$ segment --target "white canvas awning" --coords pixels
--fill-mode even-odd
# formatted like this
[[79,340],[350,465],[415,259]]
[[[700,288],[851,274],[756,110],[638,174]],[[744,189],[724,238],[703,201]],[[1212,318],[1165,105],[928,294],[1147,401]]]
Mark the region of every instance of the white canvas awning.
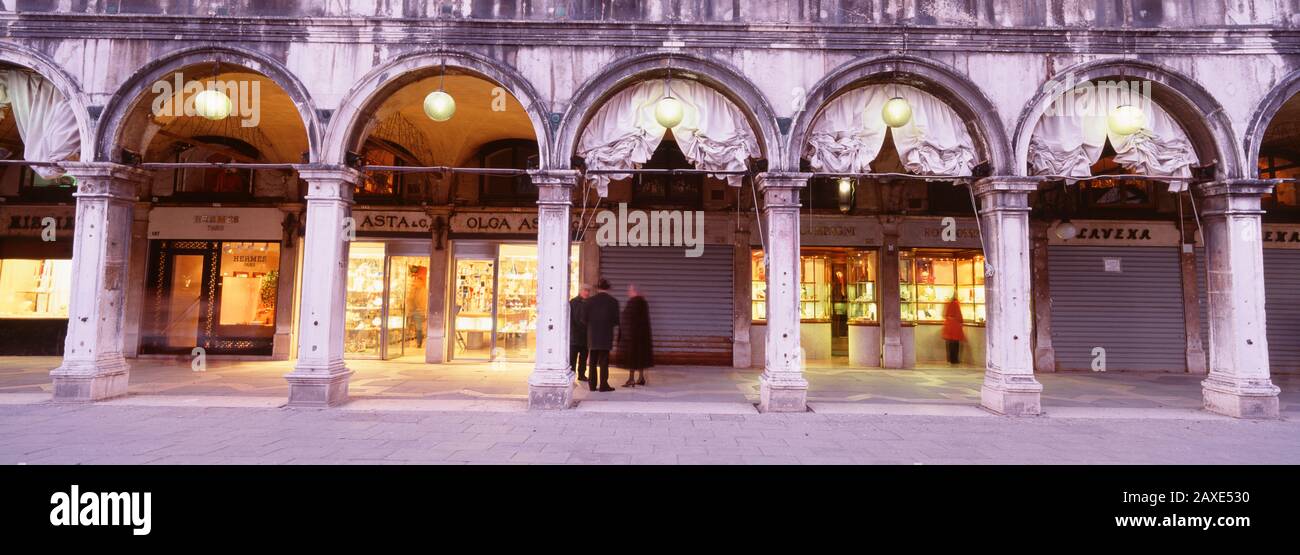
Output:
[[[583,158],[588,169],[612,170],[640,168],[651,157],[668,130],[655,120],[656,103],[666,95],[668,84],[663,80],[652,80],[634,85],[614,95],[598,111],[585,127],[578,146],[578,155]],[[671,84],[672,95],[683,103],[684,116],[680,124],[673,128],[673,134],[687,160],[700,170],[737,171],[747,169],[747,160],[761,156],[755,135],[743,113],[729,100],[716,90],[697,82],[673,80]],[[590,177],[602,197],[607,195],[608,181],[629,178],[630,174],[597,174]],[[731,186],[740,186],[742,179],[740,175],[728,175],[726,178]]]
[[[65,99],[48,80],[28,71],[10,69],[0,71],[0,106],[10,106],[24,147],[24,159],[28,161],[51,162],[60,162],[72,159],[78,155],[80,147],[80,134],[75,116]],[[32,170],[45,179],[53,179],[66,173],[62,168],[53,166],[33,166]]]
[[835,98],[822,111],[812,125],[804,152],[814,171],[833,173],[866,173],[871,171],[870,164],[878,155],[883,145],[888,127],[881,114],[886,102],[895,97],[904,98],[911,107],[912,117],[906,124],[892,130],[893,139],[903,165],[910,172],[920,175],[969,175],[976,164],[974,144],[964,122],[951,107],[932,95],[914,87],[892,84],[864,86]]
[[[1056,101],[1035,127],[1028,149],[1028,162],[1032,174],[1077,177],[1091,177],[1091,167],[1100,160],[1105,143],[1108,139],[1116,154],[1114,161],[1134,174],[1162,177],[1191,177],[1191,165],[1199,162],[1183,128],[1159,105],[1148,99],[1135,102],[1136,96],[1109,94],[1094,94],[1084,102],[1067,105],[1068,98]],[[1142,109],[1147,121],[1145,128],[1131,135],[1118,135],[1110,130],[1108,118],[1114,108],[1127,103]],[[1178,192],[1186,188],[1186,182],[1171,182],[1170,191]]]

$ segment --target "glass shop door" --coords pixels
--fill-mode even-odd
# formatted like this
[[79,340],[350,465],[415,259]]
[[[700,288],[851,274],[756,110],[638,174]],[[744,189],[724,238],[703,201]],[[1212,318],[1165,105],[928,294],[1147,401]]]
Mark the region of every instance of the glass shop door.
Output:
[[454,341],[453,358],[488,360],[492,359],[494,334],[496,275],[496,260],[489,258],[455,258],[455,271],[453,307],[453,328]]

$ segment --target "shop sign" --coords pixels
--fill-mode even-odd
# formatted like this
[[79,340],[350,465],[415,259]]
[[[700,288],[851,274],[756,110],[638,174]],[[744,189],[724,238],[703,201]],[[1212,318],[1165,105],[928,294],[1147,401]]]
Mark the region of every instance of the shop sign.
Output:
[[1293,249],[1300,250],[1300,225],[1274,225],[1265,224],[1263,227],[1264,248]]
[[276,208],[177,207],[154,208],[150,211],[148,238],[153,239],[196,239],[262,241],[281,241],[283,233],[284,212]]
[[802,245],[811,246],[852,246],[879,245],[881,241],[881,232],[878,222],[859,218],[849,219],[802,218],[801,223],[800,241]]
[[899,238],[899,245],[909,247],[939,247],[982,248],[980,230],[974,218],[948,218],[907,219],[900,225]]
[[493,213],[464,212],[454,214],[451,219],[451,229],[452,233],[499,234],[533,234],[537,233],[538,219],[537,213]]
[[44,230],[52,223],[55,238],[67,238],[73,235],[76,210],[74,206],[53,206],[0,206],[0,236],[11,237],[43,237]]
[[432,217],[425,212],[407,211],[365,211],[353,211],[353,217],[356,222],[357,233],[396,233],[426,236],[430,235],[432,231]]
[[1056,245],[1101,246],[1175,246],[1181,244],[1179,228],[1172,222],[1083,221],[1072,221],[1078,233],[1071,239],[1062,239],[1049,229],[1048,236],[1049,244]]

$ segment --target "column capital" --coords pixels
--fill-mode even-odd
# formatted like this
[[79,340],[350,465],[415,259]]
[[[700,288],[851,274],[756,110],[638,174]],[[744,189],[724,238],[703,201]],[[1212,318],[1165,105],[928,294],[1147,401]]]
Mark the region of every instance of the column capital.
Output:
[[352,202],[353,192],[355,185],[361,182],[364,178],[361,172],[353,168],[345,166],[313,165],[300,165],[296,167],[299,177],[308,182],[308,189],[304,199],[309,201],[316,200],[327,200]]
[[783,188],[796,189],[806,187],[813,175],[812,173],[794,172],[762,172],[755,176],[759,190],[765,190],[775,188]]
[[979,179],[972,183],[972,190],[977,197],[1000,193],[1013,193],[1028,194],[1036,191],[1042,178],[1021,176],[992,176]]
[[559,187],[572,188],[576,186],[581,174],[576,170],[539,170],[528,170],[528,174],[531,181],[537,187]]
[[73,196],[81,198],[108,198],[134,201],[138,199],[142,189],[146,187],[151,177],[151,172],[127,165],[105,162],[70,162],[62,164],[67,173],[76,179],[77,189]]
[[1206,197],[1237,196],[1261,196],[1272,192],[1280,180],[1272,179],[1229,179],[1202,183],[1195,186],[1200,193]]

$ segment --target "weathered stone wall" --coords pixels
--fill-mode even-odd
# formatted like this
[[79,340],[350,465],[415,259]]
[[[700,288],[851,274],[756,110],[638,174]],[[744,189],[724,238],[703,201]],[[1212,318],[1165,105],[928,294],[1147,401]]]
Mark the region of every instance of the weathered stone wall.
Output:
[[563,21],[586,20],[617,21],[859,24],[1018,27],[1111,27],[1156,28],[1232,25],[1279,25],[1293,22],[1294,3],[1281,0],[2,0],[3,11],[123,14],[158,14],[188,16],[383,17],[458,19],[521,19]]
[[[282,84],[305,110],[317,160],[329,162],[327,139],[335,115],[364,78],[383,72],[382,66],[417,52],[442,51],[471,53],[525,83],[537,97],[526,100],[555,131],[583,89],[619,80],[607,71],[621,60],[657,53],[704,60],[720,69],[701,68],[702,77],[756,92],[758,106],[750,106],[759,124],[787,134],[803,109],[815,111],[818,104],[800,102],[811,92],[834,83],[838,71],[860,60],[892,56],[932,63],[974,92],[962,98],[991,130],[988,138],[1012,154],[1024,145],[1018,133],[1045,83],[1074,68],[1113,60],[1145,64],[1133,72],[1120,66],[1119,74],[1167,76],[1173,96],[1206,98],[1198,107],[1200,120],[1212,122],[1222,139],[1209,150],[1219,158],[1247,159],[1244,145],[1267,115],[1258,113],[1271,92],[1294,82],[1300,65],[1300,31],[1290,30],[1297,7],[1282,1],[1103,0],[1005,1],[897,0],[739,2],[690,0],[588,2],[555,0],[386,2],[382,0],[302,1],[154,1],[0,0],[8,13],[0,13],[0,44],[6,61],[31,66],[37,57],[65,74],[69,86],[77,88],[91,128],[100,131],[126,104],[112,99],[140,91],[143,67],[161,68],[202,57],[202,48],[225,47],[228,58],[243,59]],[[779,134],[765,147],[773,167],[790,166],[788,136]],[[1001,163],[1000,171],[1017,172],[1014,156]],[[552,151],[550,159],[562,166],[570,153]],[[317,17],[379,15],[377,19]],[[101,156],[112,148],[90,149]],[[511,86],[517,97],[529,93]]]

